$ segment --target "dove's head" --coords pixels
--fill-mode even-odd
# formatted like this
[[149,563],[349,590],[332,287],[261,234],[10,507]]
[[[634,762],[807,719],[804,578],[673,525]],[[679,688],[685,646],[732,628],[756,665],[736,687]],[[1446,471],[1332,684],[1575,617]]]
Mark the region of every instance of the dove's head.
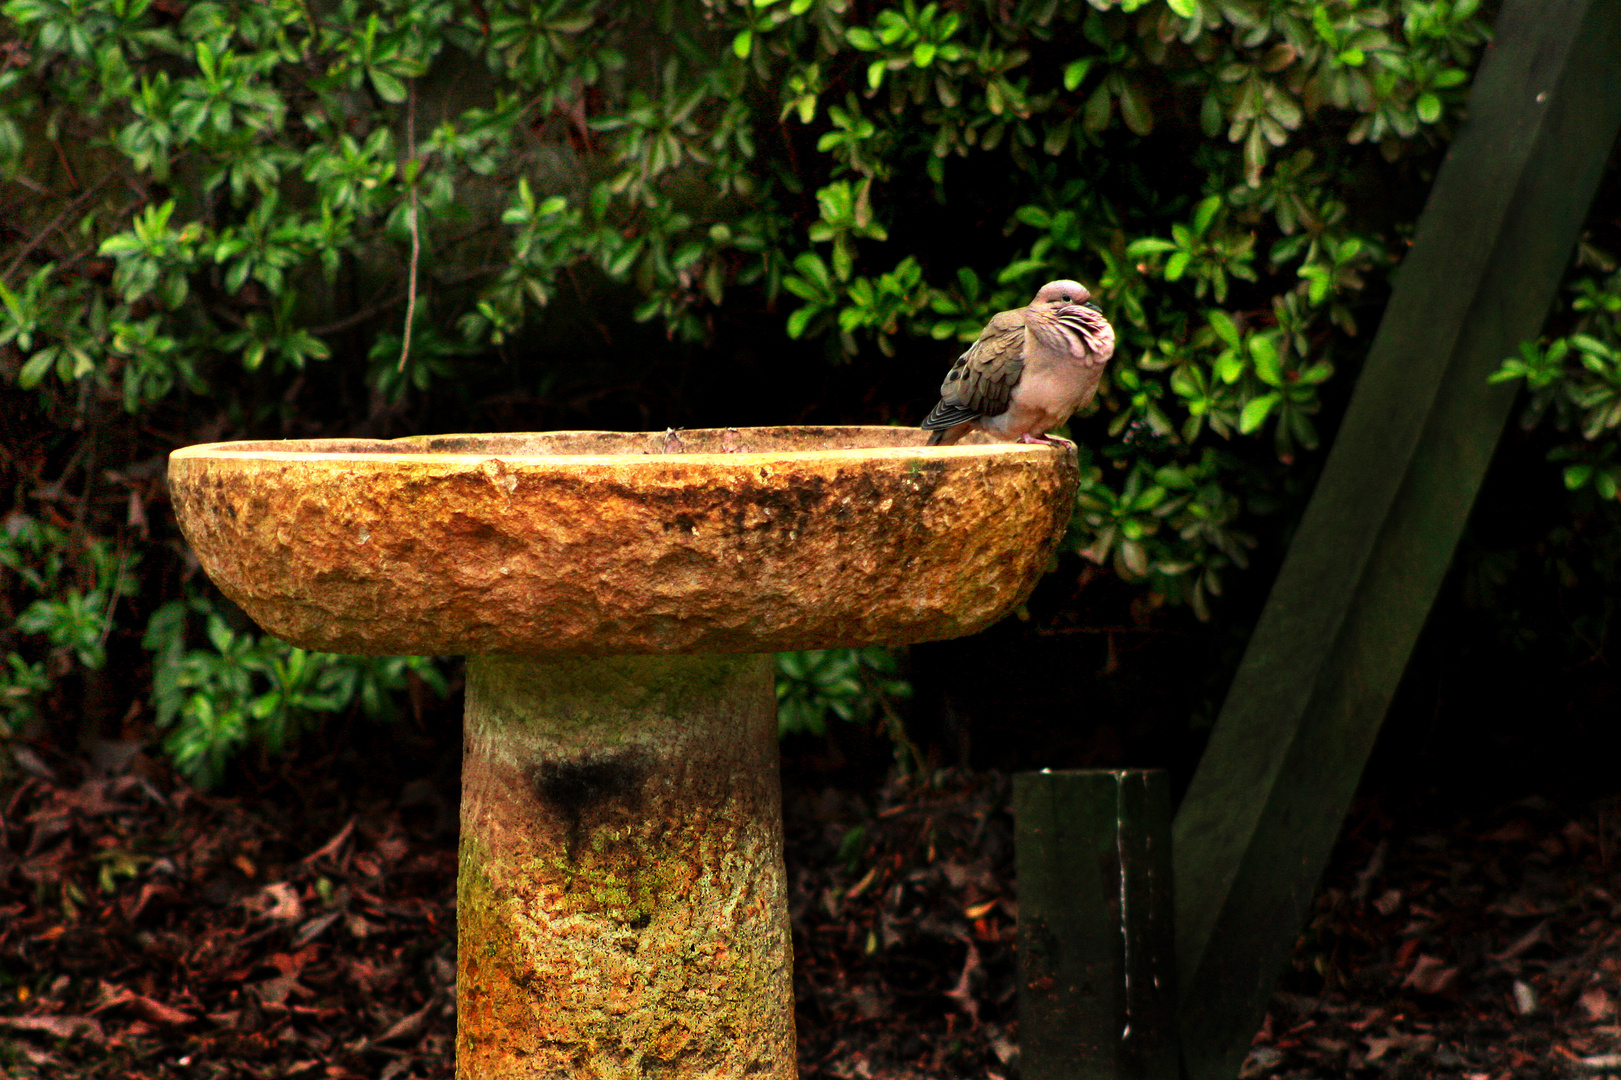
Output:
[[1090,301],[1089,289],[1074,280],[1062,279],[1049,282],[1040,289],[1031,303],[1031,308],[1044,307],[1056,310],[1070,304],[1083,305]]
[[1030,306],[1027,324],[1052,347],[1068,351],[1071,356],[1101,365],[1111,357],[1115,346],[1115,337],[1112,327],[1095,304],[1091,303],[1089,290],[1078,282],[1065,279],[1047,283],[1039,290]]

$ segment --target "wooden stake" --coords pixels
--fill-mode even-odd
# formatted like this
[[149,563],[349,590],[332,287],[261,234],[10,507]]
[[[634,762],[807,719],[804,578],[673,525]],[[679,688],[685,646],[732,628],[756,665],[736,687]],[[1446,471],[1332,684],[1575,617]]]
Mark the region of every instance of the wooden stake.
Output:
[[1018,931],[1021,1073],[1025,1080],[1177,1080],[1169,838],[1170,804],[1166,774],[1157,770],[1025,772],[1014,777],[1019,925]]

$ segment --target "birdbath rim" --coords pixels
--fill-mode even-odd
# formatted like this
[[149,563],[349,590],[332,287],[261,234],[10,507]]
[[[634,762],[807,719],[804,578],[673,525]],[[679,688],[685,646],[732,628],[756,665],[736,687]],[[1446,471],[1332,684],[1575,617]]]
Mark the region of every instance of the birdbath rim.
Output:
[[1022,603],[1047,565],[1067,522],[1078,477],[1076,455],[1060,447],[985,442],[928,448],[918,428],[806,426],[637,432],[580,431],[410,437],[398,440],[270,440],[196,445],[171,453],[169,477],[177,518],[200,563],[223,592],[268,631],[305,648],[354,653],[577,655],[759,652],[914,642],[973,634]]
[[[445,463],[467,460],[480,463],[495,457],[512,463],[565,461],[574,466],[613,461],[673,458],[696,465],[713,458],[741,464],[761,459],[794,461],[856,455],[866,458],[911,458],[921,451],[931,456],[964,457],[1011,455],[1039,459],[1064,453],[1062,446],[997,441],[978,433],[958,444],[929,446],[925,430],[891,425],[784,425],[737,428],[681,429],[639,432],[592,429],[415,436],[387,439],[348,438],[221,441],[189,445],[170,452],[171,462],[202,458],[246,458],[294,461],[348,459],[375,462],[416,462],[428,456]],[[733,433],[743,440],[793,433],[809,438],[874,439],[849,445],[796,447],[688,449],[688,440],[703,437],[718,441]],[[624,450],[565,449],[567,441],[589,439],[624,441]],[[521,441],[538,439],[557,444],[557,449],[524,448]],[[671,438],[678,441],[667,448],[655,444]]]

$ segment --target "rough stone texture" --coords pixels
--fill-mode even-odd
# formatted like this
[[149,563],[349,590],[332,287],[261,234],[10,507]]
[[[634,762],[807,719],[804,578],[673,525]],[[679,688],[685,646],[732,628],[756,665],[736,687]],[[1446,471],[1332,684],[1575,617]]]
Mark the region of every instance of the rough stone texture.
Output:
[[171,455],[169,480],[177,517],[201,564],[220,588],[266,629],[300,646],[346,652],[469,654],[459,886],[458,1075],[462,1080],[788,1079],[795,1075],[790,952],[782,857],[772,650],[931,640],[976,632],[1023,602],[1050,558],[1068,520],[1078,473],[1073,452],[1045,446],[972,443],[926,448],[922,431],[896,428],[774,428],[636,434],[597,432],[221,444],[186,448]]
[[1068,521],[1077,474],[1073,453],[1046,445],[982,444],[927,448],[915,429],[855,426],[634,433],[585,432],[210,444],[175,451],[168,476],[178,519],[202,565],[219,587],[266,629],[300,646],[351,653],[484,654],[619,654],[756,652],[943,639],[981,630],[1023,601],[1044,569]]
[[795,1076],[790,937],[785,892],[772,666],[768,655],[587,658],[480,657],[469,660],[458,903],[459,942],[457,1072],[459,1080],[629,1080],[652,1076],[675,1080],[787,1080]]

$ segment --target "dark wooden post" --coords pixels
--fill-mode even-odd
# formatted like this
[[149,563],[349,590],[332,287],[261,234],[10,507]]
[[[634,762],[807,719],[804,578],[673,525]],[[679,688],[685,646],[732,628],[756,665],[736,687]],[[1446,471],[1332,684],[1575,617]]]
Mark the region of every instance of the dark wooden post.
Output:
[[1334,446],[1174,825],[1181,1038],[1190,1080],[1233,1080],[1300,928],[1389,702],[1444,574],[1514,399],[1513,387],[1487,385],[1488,374],[1542,327],[1621,122],[1621,0],[1507,0],[1470,95],[1469,116],[1440,170]]
[[1157,770],[1043,771],[1015,775],[1016,869],[1019,904],[1018,935],[1021,1073],[1025,1080],[1177,1080],[1170,848],[1170,804],[1166,774]]

